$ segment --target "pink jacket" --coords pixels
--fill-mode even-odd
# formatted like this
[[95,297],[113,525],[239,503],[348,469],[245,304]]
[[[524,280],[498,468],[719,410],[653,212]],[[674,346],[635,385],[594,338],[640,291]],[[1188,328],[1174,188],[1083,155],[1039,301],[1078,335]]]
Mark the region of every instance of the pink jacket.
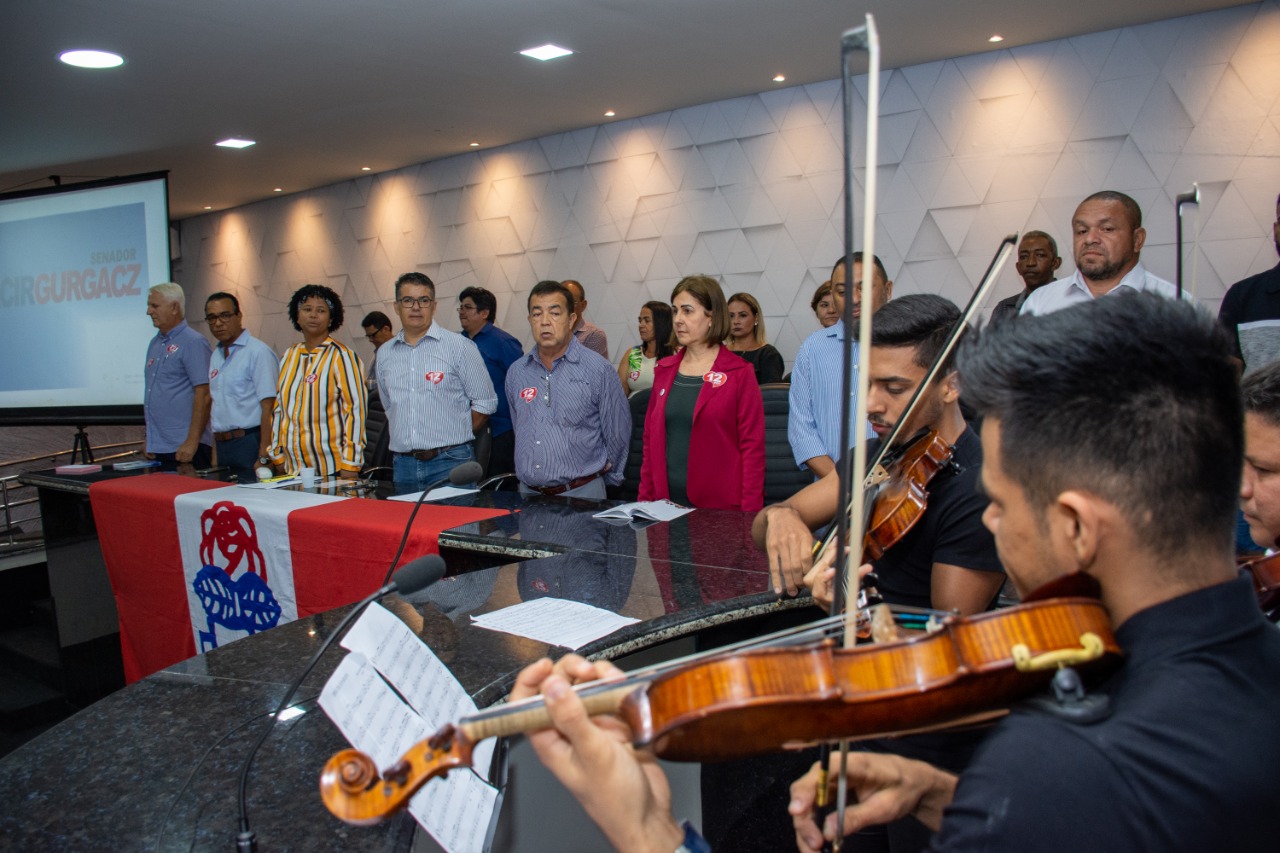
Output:
[[[694,413],[689,460],[687,495],[695,507],[731,509],[757,513],[763,506],[765,460],[763,403],[752,365],[722,346],[699,394]],[[667,499],[670,495],[667,476],[665,417],[666,396],[670,391],[684,354],[683,350],[657,362],[645,423],[639,500]]]

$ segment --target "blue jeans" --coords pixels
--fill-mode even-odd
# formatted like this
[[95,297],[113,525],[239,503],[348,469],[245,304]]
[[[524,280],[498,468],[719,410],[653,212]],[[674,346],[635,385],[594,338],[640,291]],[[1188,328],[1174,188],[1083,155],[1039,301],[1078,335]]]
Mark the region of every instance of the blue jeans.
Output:
[[471,442],[440,453],[430,461],[421,461],[410,456],[393,454],[393,482],[397,495],[421,491],[447,477],[454,467],[475,458]]

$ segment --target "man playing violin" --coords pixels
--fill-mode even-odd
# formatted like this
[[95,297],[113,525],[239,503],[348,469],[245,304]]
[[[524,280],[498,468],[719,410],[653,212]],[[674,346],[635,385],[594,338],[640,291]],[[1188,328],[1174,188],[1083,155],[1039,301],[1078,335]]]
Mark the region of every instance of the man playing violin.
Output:
[[[1280,800],[1280,740],[1269,736],[1280,713],[1280,634],[1261,617],[1250,583],[1235,574],[1232,538],[1243,457],[1243,416],[1228,341],[1219,326],[1192,306],[1135,292],[1000,326],[966,345],[958,363],[967,398],[983,413],[985,523],[993,532],[1003,564],[1023,595],[1063,575],[1083,573],[1096,581],[1127,659],[1091,693],[1105,701],[1095,713],[1072,717],[1050,702],[1017,707],[989,733],[970,766],[959,776],[896,755],[851,754],[847,774],[857,802],[846,810],[845,832],[911,814],[935,830],[932,850],[1274,851],[1273,809]],[[568,656],[554,666],[543,660],[520,673],[513,698],[543,693],[555,727],[531,737],[538,754],[621,849],[667,853],[690,836],[675,823],[664,778],[653,760],[633,749],[616,723],[591,721],[568,683],[603,675],[608,666]],[[817,777],[812,771],[793,786],[790,808],[801,850],[817,850],[835,831],[834,815],[820,829],[811,817]]]
[[[953,365],[945,364],[899,434],[904,442],[923,429],[937,432],[942,441],[954,448],[952,462],[928,484],[928,506],[914,527],[874,563],[880,593],[888,603],[973,614],[989,609],[1004,580],[993,539],[980,520],[986,503],[976,489],[982,462],[981,440],[966,424],[959,405],[959,389]],[[877,436],[884,438],[890,433],[961,317],[953,303],[937,295],[915,294],[889,301],[874,314],[869,362],[868,419]],[[775,591],[795,594],[801,584],[809,586],[820,605],[829,602],[830,559],[805,581],[813,566],[813,530],[831,523],[837,510],[839,479],[833,472],[781,503],[763,509],[752,525],[756,543],[767,551]]]

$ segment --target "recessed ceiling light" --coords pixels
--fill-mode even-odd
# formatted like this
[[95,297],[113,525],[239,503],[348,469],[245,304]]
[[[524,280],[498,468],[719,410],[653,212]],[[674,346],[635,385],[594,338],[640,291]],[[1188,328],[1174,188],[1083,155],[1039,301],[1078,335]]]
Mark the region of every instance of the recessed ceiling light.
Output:
[[104,51],[92,50],[70,50],[60,54],[59,59],[66,64],[83,68],[99,69],[119,67],[124,61],[120,55]]
[[571,55],[575,52],[574,51],[549,43],[541,46],[520,51],[521,54],[541,61],[545,61]]
[[279,192],[283,192],[283,189],[281,187],[277,187],[273,189],[273,191],[279,193]]
[[237,149],[243,149],[255,145],[257,141],[246,139],[231,137],[215,143],[216,146],[221,147]]
[[989,37],[988,41],[992,43],[998,43],[1003,41],[1004,37],[999,34],[994,34]]
[[360,171],[364,171],[366,172],[371,171],[371,167],[366,166],[362,166]]
[[615,111],[611,109],[612,110],[607,110],[604,114],[604,116],[608,117],[612,117],[616,116],[616,112]]
[[480,146],[480,143],[476,142],[469,142],[469,147],[475,148]]
[[212,206],[211,205],[207,205],[202,209],[207,210],[212,210]]
[[783,74],[777,74],[772,78],[773,82],[779,83],[785,82],[786,78]]

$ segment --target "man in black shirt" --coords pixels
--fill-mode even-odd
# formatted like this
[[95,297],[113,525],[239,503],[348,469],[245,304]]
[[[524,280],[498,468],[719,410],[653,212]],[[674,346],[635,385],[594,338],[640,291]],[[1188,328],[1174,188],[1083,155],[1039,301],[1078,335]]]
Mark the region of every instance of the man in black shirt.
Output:
[[[1074,718],[1047,702],[1019,707],[992,730],[968,769],[959,777],[895,755],[853,754],[847,775],[857,802],[846,813],[846,831],[910,814],[936,829],[933,850],[1274,851],[1273,809],[1280,800],[1280,739],[1269,736],[1280,713],[1280,634],[1262,618],[1248,582],[1236,577],[1231,537],[1243,456],[1243,416],[1228,341],[1221,327],[1192,306],[1146,294],[1128,293],[994,328],[961,354],[959,368],[967,397],[985,416],[983,485],[991,502],[983,520],[993,532],[1003,564],[1024,594],[1062,575],[1082,573],[1096,580],[1127,661],[1092,693],[1107,700],[1097,713]],[[543,692],[555,727],[532,736],[533,747],[615,843],[629,850],[665,852],[692,836],[675,824],[662,771],[645,751],[633,749],[615,720],[597,725],[567,684],[613,671],[571,656],[534,664],[519,676],[513,698]],[[816,780],[812,773],[795,784],[790,808],[802,850],[817,850],[824,835],[811,819]]]
[[[879,580],[877,588],[888,603],[957,611],[965,615],[987,610],[1005,580],[991,535],[980,522],[986,502],[977,489],[982,462],[981,441],[966,425],[960,410],[957,377],[950,363],[944,365],[899,434],[904,442],[920,430],[935,430],[941,440],[954,447],[953,461],[929,482],[927,507],[915,526],[872,565]],[[892,430],[961,316],[953,303],[937,295],[916,294],[889,301],[874,314],[869,365],[868,419],[880,439]],[[838,498],[838,480],[834,471],[782,503],[763,509],[754,522],[753,535],[769,556],[775,589],[795,592],[803,578],[820,605],[829,602],[830,560],[820,571],[812,571],[813,530],[833,521]]]

